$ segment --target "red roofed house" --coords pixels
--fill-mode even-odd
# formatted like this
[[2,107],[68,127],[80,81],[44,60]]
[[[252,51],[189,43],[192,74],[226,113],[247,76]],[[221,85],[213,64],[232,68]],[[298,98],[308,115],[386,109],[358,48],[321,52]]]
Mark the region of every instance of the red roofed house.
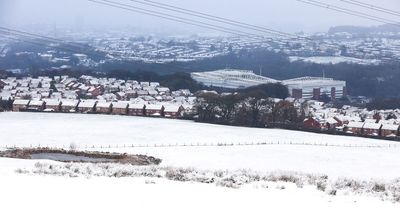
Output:
[[132,116],[144,116],[146,112],[145,111],[146,105],[142,104],[130,103],[128,109],[128,114]]
[[150,105],[146,105],[145,110],[145,112],[146,116],[163,117],[164,115],[164,109],[165,109],[163,105],[160,105],[152,104]]
[[364,123],[362,122],[348,122],[350,123],[345,126],[346,128],[346,132],[349,133],[361,135],[363,133],[363,129]]
[[111,103],[113,104],[112,114],[121,115],[127,115],[128,113],[129,102],[119,101],[120,102],[115,102]]
[[392,137],[399,136],[399,133],[400,125],[392,124],[383,124],[381,130],[381,136],[386,137]]
[[18,112],[26,110],[28,107],[30,100],[15,100],[13,103],[13,110],[14,112]]
[[310,117],[306,119],[303,122],[303,126],[307,128],[322,129],[322,124],[317,120],[314,118]]
[[164,106],[164,115],[165,117],[174,118],[182,117],[184,110],[185,110],[183,106],[181,105],[168,105]]

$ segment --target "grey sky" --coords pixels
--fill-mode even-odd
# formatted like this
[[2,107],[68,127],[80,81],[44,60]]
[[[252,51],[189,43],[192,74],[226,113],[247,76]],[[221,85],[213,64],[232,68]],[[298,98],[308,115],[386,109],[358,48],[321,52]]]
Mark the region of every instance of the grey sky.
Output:
[[[198,32],[204,30],[182,24],[134,13],[108,7],[84,0],[0,0],[0,24],[11,26],[27,26],[32,24],[65,26],[85,28],[86,27],[97,27],[106,28],[111,26],[118,27],[124,27],[128,26],[144,28],[150,32],[160,30],[183,30],[189,32]],[[326,31],[329,27],[337,25],[378,25],[379,23],[367,20],[304,4],[295,0],[154,0],[216,15],[289,32],[294,32],[303,31],[307,32]],[[365,12],[387,18],[400,21],[400,17],[386,15],[350,5],[344,3],[339,0],[317,0],[319,1]],[[400,0],[359,0],[361,1],[400,11]],[[136,4],[127,0],[112,0],[132,4]]]

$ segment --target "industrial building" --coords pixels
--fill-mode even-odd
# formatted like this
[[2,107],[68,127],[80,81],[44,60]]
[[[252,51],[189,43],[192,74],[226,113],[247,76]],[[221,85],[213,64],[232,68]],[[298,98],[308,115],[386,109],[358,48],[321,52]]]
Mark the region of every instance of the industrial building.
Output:
[[332,99],[337,99],[341,98],[347,94],[346,87],[346,82],[344,81],[335,80],[330,78],[314,77],[303,77],[287,80],[281,82],[288,87],[290,95],[295,98],[314,99],[319,99],[322,95],[326,95]]
[[341,98],[347,94],[346,87],[346,82],[332,79],[333,78],[313,77],[304,77],[285,80],[281,81],[257,75],[251,70],[223,69],[225,70],[220,70],[204,72],[196,72],[191,74],[192,78],[203,85],[217,87],[232,89],[237,89],[271,83],[281,83],[287,86],[291,97],[299,99],[301,98],[308,99],[320,99],[321,95],[326,95],[332,99],[336,99]]
[[276,83],[280,81],[269,78],[257,75],[252,72],[254,71],[245,70],[227,69],[223,69],[225,70],[220,70],[204,72],[199,72],[191,73],[191,77],[198,82],[208,86],[224,88],[233,89],[247,88],[248,87],[271,83]]

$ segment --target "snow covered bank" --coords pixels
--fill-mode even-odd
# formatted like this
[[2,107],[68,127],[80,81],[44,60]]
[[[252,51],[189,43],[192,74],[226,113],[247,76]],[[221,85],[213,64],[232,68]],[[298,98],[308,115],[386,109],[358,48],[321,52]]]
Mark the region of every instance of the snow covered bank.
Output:
[[42,176],[15,175],[11,177],[1,177],[0,182],[1,189],[0,196],[2,198],[1,207],[5,209],[31,209],[52,210],[56,208],[61,210],[82,209],[94,209],[98,210],[113,209],[139,209],[143,210],[154,209],[167,209],[182,210],[191,209],[195,210],[216,209],[242,209],[263,210],[267,208],[280,209],[304,209],[313,210],[330,209],[334,210],[341,209],[399,209],[399,204],[388,202],[383,202],[377,198],[356,195],[342,196],[331,196],[312,187],[298,188],[292,185],[286,185],[284,190],[281,183],[279,187],[271,185],[267,188],[257,188],[250,186],[239,189],[231,189],[208,184],[170,181],[164,179],[150,178],[90,178],[92,179]]
[[[188,121],[120,116],[30,113],[0,113],[0,131],[1,139],[0,144],[15,145],[20,147],[33,145],[68,146],[72,141],[79,145],[98,146],[104,146],[100,151],[148,155],[163,159],[162,166],[185,167],[192,167],[204,170],[232,170],[249,169],[257,171],[275,171],[279,170],[323,174],[336,178],[344,177],[367,180],[372,178],[377,179],[390,180],[399,178],[400,170],[400,143],[353,137],[324,135],[320,134],[272,129],[245,128],[196,123]],[[211,143],[216,144],[220,142],[231,143],[258,142],[257,141],[279,142],[281,144],[245,146],[233,146],[221,147],[217,146],[203,147],[161,147],[103,148],[109,145],[154,144],[184,144]],[[340,147],[314,146],[313,143],[343,145]],[[309,143],[313,145],[295,145],[289,143]],[[366,147],[349,147],[345,145],[357,145]],[[382,147],[367,147],[373,145]],[[86,150],[85,146],[81,149]]]
[[345,178],[335,179],[331,179],[325,175],[305,174],[293,172],[276,172],[262,173],[249,170],[227,171],[212,171],[208,170],[204,171],[191,168],[179,168],[151,166],[137,166],[106,163],[100,163],[96,164],[88,163],[52,164],[37,162],[33,170],[19,169],[16,170],[17,173],[75,177],[114,177],[118,178],[129,177],[138,177],[165,178],[169,180],[185,182],[206,183],[231,188],[239,188],[245,185],[259,183],[270,184],[271,182],[278,183],[276,182],[292,183],[301,189],[305,186],[313,186],[317,189],[331,195],[335,195],[339,192],[343,194],[349,192],[362,195],[370,195],[379,197],[382,199],[400,202],[400,179],[384,182],[374,180],[368,181],[357,180]]
[[364,65],[378,65],[382,62],[381,61],[376,59],[361,59],[352,57],[338,56],[322,56],[306,57],[290,56],[289,59],[292,62],[299,61],[311,63],[322,64],[333,64],[333,65],[341,63],[350,63]]
[[87,146],[98,146],[142,144],[168,144],[185,143],[189,144],[206,143],[216,143],[220,142],[224,143],[267,142],[288,142],[324,143],[348,145],[350,144],[365,145],[393,145],[396,143],[385,141],[354,137],[324,135],[312,133],[274,129],[247,128],[197,123],[189,121],[125,116],[94,115],[43,113],[25,113],[7,112],[5,113],[0,113],[0,134],[7,138],[2,138],[0,146],[11,146],[15,145],[20,147],[33,145],[67,147],[73,142],[82,147]]

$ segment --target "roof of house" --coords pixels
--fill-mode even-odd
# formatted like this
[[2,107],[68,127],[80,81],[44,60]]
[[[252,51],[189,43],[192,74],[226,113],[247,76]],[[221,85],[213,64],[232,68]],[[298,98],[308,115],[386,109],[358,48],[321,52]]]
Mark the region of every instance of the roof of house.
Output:
[[129,109],[143,109],[145,106],[145,104],[130,103],[129,105]]
[[62,106],[77,106],[79,102],[78,100],[62,100]]
[[326,122],[330,124],[338,124],[339,122],[335,119],[331,117],[331,118],[326,119]]
[[52,99],[44,99],[44,100],[46,103],[46,105],[51,106],[57,106],[61,104],[61,101]]
[[390,124],[383,124],[382,127],[383,130],[386,130],[395,131],[399,130],[400,125]]
[[163,105],[156,104],[152,104],[150,105],[146,105],[146,110],[162,110],[163,106]]
[[382,124],[378,123],[364,123],[364,124],[363,128],[366,129],[375,129],[377,130],[381,128]]
[[38,100],[31,100],[29,104],[29,106],[43,106],[44,105],[44,101]]
[[89,100],[85,101],[81,101],[78,106],[80,108],[93,108],[96,104],[97,101],[92,100]]
[[128,107],[129,102],[125,101],[117,101],[119,102],[114,102],[112,103],[114,108],[122,108],[124,109]]
[[98,102],[96,105],[96,107],[101,108],[110,108],[112,104],[111,102]]
[[27,100],[20,99],[16,100],[13,102],[13,105],[28,105],[30,101],[31,100]]
[[376,123],[377,120],[375,119],[365,119],[365,121],[363,122],[368,123]]
[[361,128],[359,129],[363,128],[364,123],[360,122],[349,122],[349,125],[348,123],[347,127],[352,128]]
[[167,105],[165,106],[164,107],[164,112],[178,112],[179,110],[182,106],[180,105]]

